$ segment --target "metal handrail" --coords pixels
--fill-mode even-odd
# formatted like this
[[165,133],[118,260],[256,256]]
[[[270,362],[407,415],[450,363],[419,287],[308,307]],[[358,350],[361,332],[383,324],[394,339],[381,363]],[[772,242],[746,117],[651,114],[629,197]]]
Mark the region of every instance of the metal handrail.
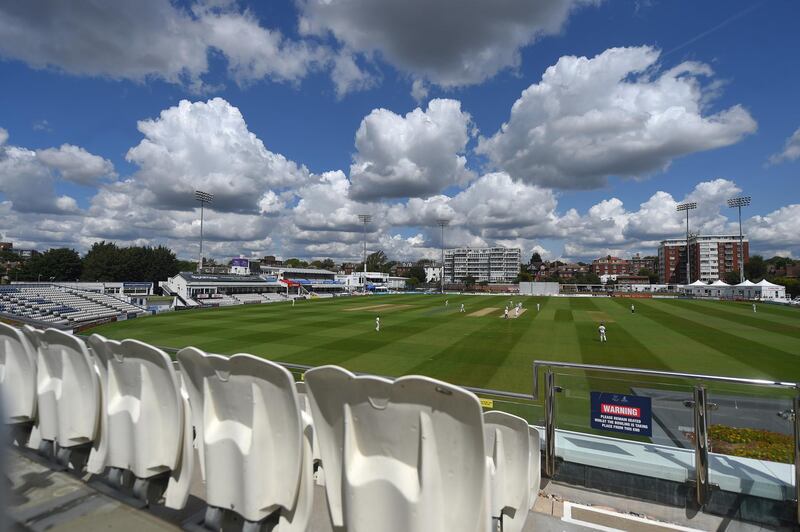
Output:
[[725,382],[735,384],[741,384],[771,387],[794,388],[800,390],[800,383],[791,382],[773,381],[765,379],[752,379],[735,377],[677,372],[671,372],[638,368],[629,368],[613,366],[552,361],[534,360],[533,365],[533,399],[539,401],[538,370],[543,367],[556,367],[608,372],[668,377],[718,382]]
[[[556,383],[556,375],[551,368],[567,368],[588,371],[642,375],[713,382],[721,382],[751,386],[774,387],[794,389],[799,392],[793,397],[795,502],[795,521],[800,524],[800,383],[710,375],[600,365],[536,360],[533,364],[533,400],[539,400],[538,373],[541,368],[546,368],[545,377],[545,474],[551,478],[555,472],[555,403],[556,393],[563,390]],[[691,405],[694,411],[695,451],[695,495],[697,504],[702,507],[708,500],[709,495],[708,422],[708,413],[707,390],[701,382],[694,385],[694,396]]]

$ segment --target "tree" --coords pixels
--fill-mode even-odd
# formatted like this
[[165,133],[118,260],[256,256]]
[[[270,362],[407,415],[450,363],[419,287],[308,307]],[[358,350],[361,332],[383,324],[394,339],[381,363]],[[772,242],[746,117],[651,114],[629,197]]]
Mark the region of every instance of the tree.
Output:
[[94,243],[83,259],[83,271],[80,279],[87,281],[100,281],[107,282],[116,281],[120,276],[121,260],[119,248],[112,242],[101,241]]
[[418,283],[422,284],[426,282],[426,276],[424,267],[418,264],[414,266],[409,270],[409,277],[417,279]]
[[787,278],[780,277],[773,279],[774,283],[785,286],[787,297],[795,298],[800,296],[800,280],[792,278]]
[[470,275],[469,275],[464,278],[463,282],[465,286],[469,288],[475,285],[476,279]]
[[366,265],[367,263],[367,271],[374,272],[388,272],[390,265],[387,257],[382,250],[379,250],[367,256]]
[[409,277],[406,281],[406,287],[412,289],[416,288],[418,285],[419,287],[420,281],[415,277]]
[[77,280],[81,275],[81,260],[79,254],[74,250],[66,248],[55,248],[47,251],[33,257],[24,264],[19,276],[22,280],[37,281],[55,281],[60,282]]
[[283,264],[287,267],[292,268],[304,268],[308,267],[308,263],[299,259],[295,258],[290,258],[285,260]]
[[533,253],[529,262],[529,264],[537,263],[541,263],[542,261],[541,255],[537,252],[533,252]]
[[516,281],[517,282],[530,282],[533,280],[533,276],[529,273],[521,270],[518,275]]
[[767,269],[765,262],[762,256],[758,255],[753,255],[745,265],[745,270],[746,278],[754,282],[758,282],[765,277]]
[[649,278],[650,283],[654,284],[659,282],[659,277],[657,273],[647,268],[641,268],[638,273],[639,276],[644,276]]
[[734,271],[730,271],[726,272],[724,276],[723,281],[729,284],[738,284],[740,281],[740,275],[738,270]]
[[176,260],[176,270],[179,272],[192,272],[196,270],[197,263],[194,261]]

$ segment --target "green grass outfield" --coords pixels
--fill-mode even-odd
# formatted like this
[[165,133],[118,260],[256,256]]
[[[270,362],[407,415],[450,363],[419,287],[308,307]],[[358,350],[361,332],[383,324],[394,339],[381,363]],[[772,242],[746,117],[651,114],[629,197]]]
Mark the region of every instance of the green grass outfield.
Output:
[[[498,296],[384,295],[377,296],[298,301],[294,307],[287,303],[252,305],[170,313],[100,326],[90,331],[115,339],[135,338],[160,346],[179,348],[192,345],[210,352],[229,354],[244,352],[259,355],[272,360],[311,365],[337,364],[355,371],[394,376],[416,373],[463,385],[527,393],[532,391],[532,361],[538,359],[793,381],[800,381],[800,309],[760,304],[756,314],[748,303],[657,299],[521,297]],[[625,391],[634,384],[624,377],[570,376],[566,374],[559,380],[568,389]],[[517,319],[502,320],[502,309],[511,299],[522,302],[527,311]],[[606,322],[608,342],[601,345],[597,330],[600,320]],[[469,315],[489,307],[498,309],[484,316]],[[375,316],[381,316],[381,332],[375,332]],[[525,415],[534,422],[539,415],[538,409]],[[466,313],[458,313],[461,302],[466,305]],[[364,309],[376,305],[392,305],[379,309]],[[636,305],[635,315],[630,312],[630,304]]]

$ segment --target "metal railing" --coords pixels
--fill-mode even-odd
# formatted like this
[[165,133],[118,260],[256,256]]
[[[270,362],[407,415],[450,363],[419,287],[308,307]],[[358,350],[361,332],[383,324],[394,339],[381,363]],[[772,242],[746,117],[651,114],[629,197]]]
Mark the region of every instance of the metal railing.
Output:
[[696,381],[701,381],[694,385],[692,406],[694,416],[695,494],[697,504],[702,507],[708,500],[710,492],[709,477],[708,424],[708,411],[710,406],[707,400],[707,389],[701,382],[717,382],[740,385],[792,389],[797,392],[793,398],[793,405],[794,443],[793,448],[794,462],[795,520],[800,523],[800,383],[710,375],[587,364],[538,360],[533,362],[533,399],[539,401],[539,369],[546,369],[544,376],[545,424],[545,476],[552,477],[555,472],[555,413],[556,393],[563,391],[556,383],[556,375],[551,368],[565,368],[582,370],[588,372],[617,373]]

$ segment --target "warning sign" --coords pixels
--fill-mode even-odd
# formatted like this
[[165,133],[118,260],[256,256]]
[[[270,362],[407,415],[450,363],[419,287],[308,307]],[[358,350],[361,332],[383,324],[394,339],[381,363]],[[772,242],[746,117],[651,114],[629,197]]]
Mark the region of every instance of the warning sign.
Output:
[[482,407],[487,408],[493,408],[493,400],[491,399],[485,399],[481,398],[480,401]]
[[599,430],[644,436],[652,436],[652,422],[651,399],[647,397],[599,392],[591,392],[591,427]]

